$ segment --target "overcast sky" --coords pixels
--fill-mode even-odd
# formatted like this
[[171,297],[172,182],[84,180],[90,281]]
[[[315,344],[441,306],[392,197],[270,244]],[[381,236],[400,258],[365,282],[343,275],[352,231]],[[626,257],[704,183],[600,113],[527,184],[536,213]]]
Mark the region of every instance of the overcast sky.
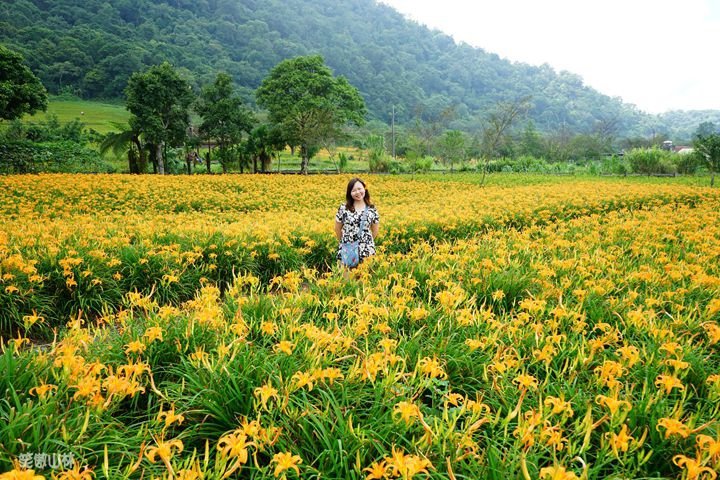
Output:
[[461,41],[496,54],[511,61],[540,65],[546,62],[557,71],[566,70],[580,75],[586,84],[607,95],[617,96],[647,112],[660,113],[669,110],[720,109],[720,0],[381,0],[413,20],[444,32]]

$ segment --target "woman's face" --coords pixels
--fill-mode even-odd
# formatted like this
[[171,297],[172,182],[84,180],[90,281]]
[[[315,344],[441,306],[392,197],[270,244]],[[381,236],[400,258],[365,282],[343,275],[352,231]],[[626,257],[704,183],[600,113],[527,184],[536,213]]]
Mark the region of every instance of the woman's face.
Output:
[[356,182],[351,191],[351,195],[354,201],[360,201],[364,199],[365,195],[365,189],[362,183],[360,182]]

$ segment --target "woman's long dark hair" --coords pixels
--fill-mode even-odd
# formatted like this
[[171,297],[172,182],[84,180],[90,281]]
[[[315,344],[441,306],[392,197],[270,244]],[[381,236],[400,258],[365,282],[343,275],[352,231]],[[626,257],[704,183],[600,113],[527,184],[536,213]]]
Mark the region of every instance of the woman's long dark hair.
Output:
[[352,190],[357,182],[361,183],[365,189],[364,202],[369,207],[374,207],[370,199],[370,193],[365,184],[361,179],[356,177],[350,180],[347,187],[346,196],[346,209],[352,212],[355,212],[354,205],[354,200],[351,194]]

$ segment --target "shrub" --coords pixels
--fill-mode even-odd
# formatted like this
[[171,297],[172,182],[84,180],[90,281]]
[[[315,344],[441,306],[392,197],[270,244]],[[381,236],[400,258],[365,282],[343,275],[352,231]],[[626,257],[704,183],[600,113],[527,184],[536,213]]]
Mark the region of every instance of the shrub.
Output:
[[672,153],[655,148],[651,149],[634,149],[626,154],[627,161],[631,168],[632,172],[642,174],[665,173],[675,173],[675,169],[672,160]]
[[114,172],[114,167],[104,162],[99,152],[71,141],[66,141],[35,143],[28,141],[13,141],[0,144],[0,173],[36,173],[40,172],[59,173],[110,173]]

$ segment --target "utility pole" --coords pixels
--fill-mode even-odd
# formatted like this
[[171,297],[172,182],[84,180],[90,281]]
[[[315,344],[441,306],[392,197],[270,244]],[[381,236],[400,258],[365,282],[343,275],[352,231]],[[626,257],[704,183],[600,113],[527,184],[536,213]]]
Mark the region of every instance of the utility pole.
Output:
[[392,111],[392,157],[394,161],[396,160],[395,147],[395,129],[394,125],[395,115],[395,107],[393,104]]

